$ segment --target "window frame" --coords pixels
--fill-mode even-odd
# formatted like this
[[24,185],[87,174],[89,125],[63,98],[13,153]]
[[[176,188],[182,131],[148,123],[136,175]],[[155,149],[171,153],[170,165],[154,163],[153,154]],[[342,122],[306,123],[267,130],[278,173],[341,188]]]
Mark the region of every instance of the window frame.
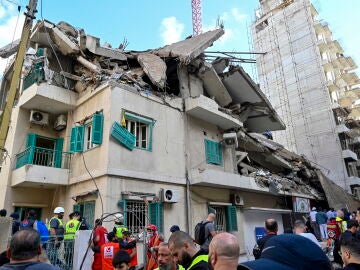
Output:
[[92,139],[93,127],[93,123],[92,118],[85,121],[84,125],[84,139],[83,152],[85,152],[93,149],[99,146],[101,144],[97,144],[92,142],[93,138]]
[[[135,136],[135,148],[152,152],[152,136],[153,132],[154,120],[138,115],[128,112],[124,112],[125,125],[125,129],[127,130]],[[142,138],[143,132],[142,127],[146,126],[146,136],[145,140],[143,139]],[[143,147],[142,144],[145,141],[145,146],[147,147]]]

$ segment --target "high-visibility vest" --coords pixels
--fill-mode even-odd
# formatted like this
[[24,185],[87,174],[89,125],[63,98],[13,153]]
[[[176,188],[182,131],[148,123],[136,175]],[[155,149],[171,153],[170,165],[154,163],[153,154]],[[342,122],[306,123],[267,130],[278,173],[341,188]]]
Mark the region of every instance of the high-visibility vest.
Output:
[[116,223],[114,227],[115,229],[115,234],[117,238],[123,238],[123,233],[124,231],[128,231],[128,229],[124,226],[126,225],[116,225]]
[[200,255],[198,256],[193,260],[191,264],[191,265],[186,269],[189,270],[197,264],[202,261],[206,262],[207,264],[208,260],[208,255]]
[[78,231],[80,223],[81,222],[76,219],[73,219],[69,221],[66,223],[65,229],[65,232],[64,239],[74,239],[76,231]]
[[48,226],[47,226],[50,231],[50,224],[53,219],[57,219],[59,223],[58,229],[59,228],[63,227],[63,223],[62,220],[55,216],[51,218],[48,224]]

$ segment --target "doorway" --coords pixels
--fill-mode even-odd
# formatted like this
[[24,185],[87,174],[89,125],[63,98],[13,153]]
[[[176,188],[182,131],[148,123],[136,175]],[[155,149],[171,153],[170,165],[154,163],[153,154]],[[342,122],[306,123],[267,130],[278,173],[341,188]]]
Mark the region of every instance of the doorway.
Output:
[[28,213],[30,210],[34,210],[36,212],[36,216],[37,220],[41,220],[41,218],[42,208],[29,207],[23,206],[19,206],[15,207],[15,212],[19,213],[20,221],[22,221],[27,217]]

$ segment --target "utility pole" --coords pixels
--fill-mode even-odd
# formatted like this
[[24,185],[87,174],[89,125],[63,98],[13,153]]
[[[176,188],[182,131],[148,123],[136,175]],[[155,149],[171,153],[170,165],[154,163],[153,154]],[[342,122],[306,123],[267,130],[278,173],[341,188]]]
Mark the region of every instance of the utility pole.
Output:
[[0,166],[3,161],[6,154],[6,149],[4,148],[9,126],[10,124],[11,114],[15,99],[17,93],[20,85],[20,78],[25,55],[29,40],[32,26],[33,19],[35,19],[36,8],[37,4],[37,0],[29,0],[29,4],[30,5],[26,6],[27,12],[23,14],[26,16],[21,36],[19,47],[16,56],[12,75],[9,90],[7,94],[7,99],[0,120]]

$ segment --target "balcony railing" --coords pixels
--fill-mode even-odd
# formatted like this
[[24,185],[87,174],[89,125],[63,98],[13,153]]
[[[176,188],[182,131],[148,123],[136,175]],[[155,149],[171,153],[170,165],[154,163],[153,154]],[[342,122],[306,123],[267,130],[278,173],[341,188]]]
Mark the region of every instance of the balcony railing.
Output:
[[23,90],[24,90],[31,86],[32,84],[37,83],[38,83],[45,80],[45,76],[44,71],[42,67],[38,67],[31,70],[28,75],[24,78],[23,83]]
[[22,152],[16,155],[16,169],[28,164],[57,168],[68,169],[70,164],[71,157],[71,153],[65,152],[49,149],[37,147],[29,147]]

